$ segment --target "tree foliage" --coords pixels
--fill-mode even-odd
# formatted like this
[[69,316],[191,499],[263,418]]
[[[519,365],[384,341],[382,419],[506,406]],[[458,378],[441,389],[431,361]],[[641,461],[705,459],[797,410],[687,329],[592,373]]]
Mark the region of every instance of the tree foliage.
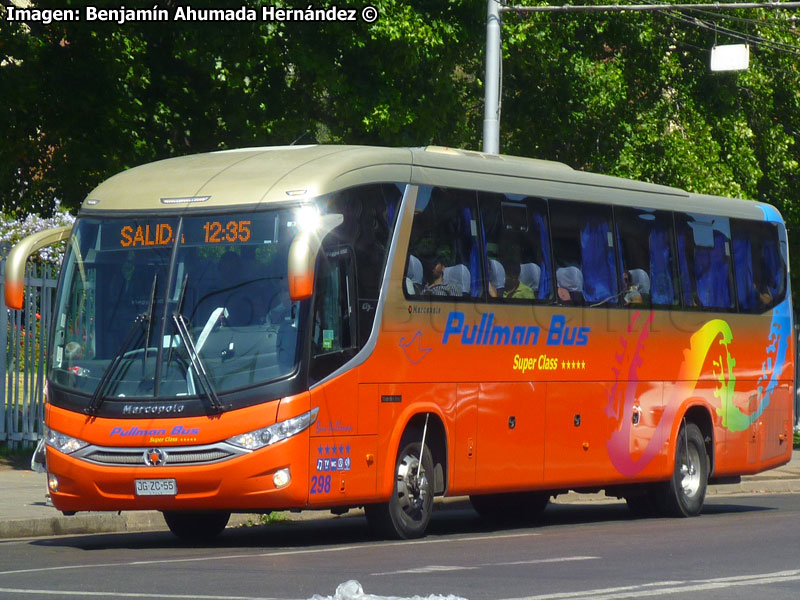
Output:
[[[92,187],[115,172],[159,158],[234,147],[314,142],[481,147],[486,0],[370,0],[381,14],[377,22],[194,22],[106,23],[90,22],[32,23],[0,22],[0,196],[6,213],[53,212],[56,199],[74,210]],[[770,202],[781,210],[790,228],[793,254],[800,257],[800,213],[798,198],[800,110],[799,38],[793,22],[799,11],[751,11],[729,13],[740,21],[723,21],[699,12],[692,23],[664,13],[505,15],[503,26],[503,99],[501,143],[502,152],[563,161],[572,167],[677,186],[696,192],[736,196]],[[735,73],[711,73],[707,67],[712,44],[738,42],[697,24],[714,20],[784,47],[751,46],[751,69]],[[271,6],[307,8],[308,2],[253,0],[167,0],[157,5],[171,11],[186,3],[197,9]],[[34,0],[37,9],[86,6],[74,0]],[[119,9],[119,0],[96,0],[94,6]],[[366,1],[341,0],[337,6],[362,8]],[[153,8],[153,3],[130,0],[126,8]]]

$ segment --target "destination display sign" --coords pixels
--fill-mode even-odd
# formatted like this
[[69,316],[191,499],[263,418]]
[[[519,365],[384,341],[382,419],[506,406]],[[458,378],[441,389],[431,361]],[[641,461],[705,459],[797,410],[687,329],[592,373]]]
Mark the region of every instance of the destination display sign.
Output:
[[[223,245],[257,243],[271,243],[276,237],[276,229],[275,214],[234,215],[184,219],[179,242],[183,245]],[[163,219],[140,219],[109,221],[102,225],[101,246],[103,250],[169,247],[174,243],[178,228],[178,219],[161,218]]]

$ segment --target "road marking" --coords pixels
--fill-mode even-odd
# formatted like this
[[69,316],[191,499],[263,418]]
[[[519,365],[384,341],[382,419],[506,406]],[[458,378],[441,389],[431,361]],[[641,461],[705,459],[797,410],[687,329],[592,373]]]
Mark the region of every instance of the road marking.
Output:
[[480,566],[510,566],[530,564],[541,564],[580,561],[593,560],[601,559],[597,556],[573,556],[571,557],[561,557],[545,559],[536,559],[520,561],[491,563],[487,563]]
[[154,598],[176,600],[280,600],[276,598],[244,596],[227,596],[184,594],[142,593],[106,592],[49,590],[39,589],[0,588],[0,594],[16,594],[66,596],[91,597],[126,598]]
[[447,565],[449,566],[430,565],[414,568],[390,571],[386,572],[371,573],[372,576],[383,576],[401,574],[418,574],[464,570],[474,570],[485,567],[509,566],[531,564],[541,564],[591,560],[595,560],[601,558],[594,556],[572,556],[570,557],[557,557],[546,559],[535,559],[522,561],[504,562],[485,563],[475,566]]
[[796,581],[800,581],[800,570],[785,571],[699,580],[654,582],[638,585],[531,596],[507,600],[616,600],[630,598],[653,597],[723,589],[734,587],[753,586]]
[[423,574],[439,572],[448,572],[466,570],[476,570],[481,567],[475,566],[468,566],[450,565],[448,566],[434,565],[423,566],[423,567],[398,570],[387,572],[371,573],[370,576],[383,576],[401,574]]
[[432,539],[392,542],[384,542],[334,547],[297,550],[287,550],[259,553],[240,554],[168,559],[170,558],[114,563],[90,564],[83,564],[0,571],[0,576],[68,570],[104,568],[109,567],[130,567],[152,565],[161,565],[185,563],[260,558],[283,557],[288,556],[317,554],[375,548],[444,543],[451,544],[462,542],[467,542],[541,536],[541,533],[519,533],[517,534],[472,536],[457,538],[449,537]]

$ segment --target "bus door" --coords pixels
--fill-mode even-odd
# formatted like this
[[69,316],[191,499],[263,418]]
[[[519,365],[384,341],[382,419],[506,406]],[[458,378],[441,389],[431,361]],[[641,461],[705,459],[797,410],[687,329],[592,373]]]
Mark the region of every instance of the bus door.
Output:
[[[375,403],[374,395],[378,386],[359,390],[357,369],[338,374],[311,390],[311,406],[319,408],[318,419],[311,428],[310,457],[309,505],[343,504],[354,498],[368,498],[375,494],[376,466],[364,458],[376,454],[375,410],[362,414],[364,406]],[[317,267],[312,327],[310,377],[319,382],[332,374],[354,356],[358,349],[356,315],[354,304],[356,285],[353,253],[348,246],[338,246],[321,252]]]

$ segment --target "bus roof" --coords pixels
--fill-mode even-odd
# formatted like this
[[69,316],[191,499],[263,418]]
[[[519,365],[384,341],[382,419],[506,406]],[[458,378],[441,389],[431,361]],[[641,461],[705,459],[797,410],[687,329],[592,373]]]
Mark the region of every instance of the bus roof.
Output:
[[391,148],[360,146],[313,145],[251,148],[213,152],[163,160],[129,169],[110,178],[94,189],[83,203],[82,212],[88,214],[111,211],[125,212],[260,207],[273,203],[302,200],[363,184],[392,182],[442,186],[659,209],[680,210],[763,220],[765,215],[758,202],[694,194],[675,188],[574,170],[563,163],[432,146],[424,148]]

